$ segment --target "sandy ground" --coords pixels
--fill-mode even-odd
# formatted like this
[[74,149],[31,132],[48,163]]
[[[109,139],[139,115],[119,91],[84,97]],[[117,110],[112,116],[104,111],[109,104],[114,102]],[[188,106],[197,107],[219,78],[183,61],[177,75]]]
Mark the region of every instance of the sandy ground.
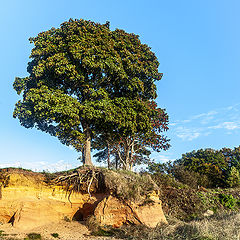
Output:
[[[19,239],[24,240],[22,239],[26,238],[28,233],[36,233],[41,234],[43,240],[54,240],[58,239],[65,240],[82,240],[86,239],[91,240],[91,239],[106,240],[110,240],[116,239],[112,237],[99,237],[91,236],[90,233],[85,225],[79,222],[71,221],[73,222],[71,222],[62,221],[58,223],[54,223],[43,226],[36,228],[24,232],[19,229],[14,228],[11,224],[5,224],[0,226],[0,230],[4,231],[3,233],[4,237],[0,238],[1,239]],[[59,237],[57,238],[52,236],[53,233],[57,233]]]

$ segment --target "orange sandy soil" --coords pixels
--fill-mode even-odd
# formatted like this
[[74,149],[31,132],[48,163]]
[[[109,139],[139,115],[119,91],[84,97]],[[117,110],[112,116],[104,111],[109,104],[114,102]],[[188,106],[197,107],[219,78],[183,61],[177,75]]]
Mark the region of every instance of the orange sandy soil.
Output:
[[[36,233],[41,234],[42,238],[42,240],[54,240],[58,239],[65,240],[79,240],[88,239],[111,240],[115,239],[116,240],[116,238],[110,237],[103,237],[91,236],[89,231],[85,225],[79,222],[73,221],[70,222],[62,221],[58,223],[54,223],[39,227],[32,229],[29,231],[24,231],[24,232],[19,229],[14,228],[11,224],[6,224],[0,225],[0,230],[5,231],[1,234],[6,235],[2,238],[0,236],[0,239],[21,239],[22,240],[27,237],[27,234],[32,233]],[[59,237],[60,238],[55,238],[50,234],[54,234],[52,233],[57,233]]]

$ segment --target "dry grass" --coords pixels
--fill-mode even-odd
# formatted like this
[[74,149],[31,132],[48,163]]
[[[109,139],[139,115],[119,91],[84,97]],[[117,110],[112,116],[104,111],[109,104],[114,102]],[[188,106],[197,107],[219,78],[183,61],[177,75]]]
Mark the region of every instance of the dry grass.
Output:
[[144,226],[125,226],[118,230],[115,230],[115,236],[119,238],[137,240],[135,239],[150,240],[240,240],[240,214],[232,213],[222,213],[214,216],[210,218],[205,218],[201,220],[197,220],[193,221],[187,223],[176,219],[168,219],[170,225],[159,226],[153,229],[148,228]]
[[111,193],[117,197],[121,199],[139,201],[145,200],[149,193],[151,193],[154,191],[158,192],[159,188],[153,180],[149,174],[139,174],[127,171],[120,171],[104,170],[103,173],[105,177],[105,183],[107,188],[110,189]]
[[190,225],[196,228],[201,235],[211,237],[212,239],[225,240],[235,240],[240,239],[240,213],[226,213],[222,212],[224,213],[219,213],[214,216],[213,217],[204,219],[200,221],[194,221],[190,223]]

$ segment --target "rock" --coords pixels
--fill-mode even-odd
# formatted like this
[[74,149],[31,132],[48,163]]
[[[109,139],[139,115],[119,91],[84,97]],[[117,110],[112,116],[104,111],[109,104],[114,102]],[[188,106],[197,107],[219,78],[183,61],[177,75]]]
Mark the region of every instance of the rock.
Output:
[[214,215],[214,212],[211,210],[207,210],[203,215],[204,217],[208,217]]
[[94,212],[94,216],[96,217],[97,222],[99,222],[101,226],[102,225],[111,225],[115,227],[120,227],[122,224],[127,222],[136,224],[140,224],[141,222],[136,218],[135,217],[133,212],[130,207],[125,204],[118,199],[114,197],[110,196],[108,196],[99,203],[96,208]]
[[108,196],[99,203],[96,208],[94,212],[94,217],[95,215],[97,221],[102,225],[110,225],[114,227],[120,227],[121,225],[130,223],[137,224],[143,224],[149,227],[155,228],[157,225],[161,223],[168,224],[162,210],[161,200],[157,199],[152,200],[150,203],[144,205],[140,205],[133,203],[125,202],[116,198],[112,196]]

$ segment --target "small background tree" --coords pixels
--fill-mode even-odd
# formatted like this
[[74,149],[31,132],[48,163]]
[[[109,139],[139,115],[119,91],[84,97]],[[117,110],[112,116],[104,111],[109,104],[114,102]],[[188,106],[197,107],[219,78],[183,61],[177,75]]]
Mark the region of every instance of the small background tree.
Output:
[[167,174],[174,177],[181,182],[191,186],[195,188],[199,186],[210,187],[236,187],[240,185],[239,166],[240,162],[239,147],[233,149],[225,148],[220,150],[208,149],[202,149],[195,151],[190,152],[182,155],[182,158],[173,162],[163,163],[151,163],[149,167],[150,172],[156,173]]

